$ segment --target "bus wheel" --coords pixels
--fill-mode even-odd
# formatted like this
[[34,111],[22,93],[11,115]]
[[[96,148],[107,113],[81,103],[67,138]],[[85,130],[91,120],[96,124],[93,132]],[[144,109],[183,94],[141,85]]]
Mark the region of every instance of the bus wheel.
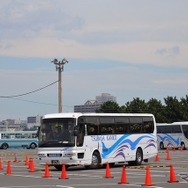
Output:
[[30,145],[30,149],[35,149],[36,148],[36,144],[35,143],[31,143]]
[[109,163],[110,168],[111,167],[114,167],[115,165],[115,163]]
[[94,169],[99,168],[101,161],[100,154],[98,152],[94,152],[92,156],[92,160],[91,163],[90,168]]
[[1,148],[6,150],[8,148],[8,144],[7,143],[3,143],[1,147]]
[[160,142],[160,149],[164,149],[164,145],[163,142]]
[[181,146],[183,150],[187,149],[185,147],[185,143],[183,142],[182,141]]
[[136,154],[135,166],[136,165],[141,165],[143,158],[143,156],[141,148],[138,148]]
[[143,156],[141,148],[138,148],[136,152],[136,160],[134,161],[129,161],[128,164],[132,166],[133,165],[141,165],[143,158]]
[[[62,171],[62,165],[56,165],[54,166],[58,171]],[[65,165],[65,169],[67,170],[69,166],[67,165]]]
[[54,167],[59,171],[63,170],[62,169],[62,165],[55,165]]

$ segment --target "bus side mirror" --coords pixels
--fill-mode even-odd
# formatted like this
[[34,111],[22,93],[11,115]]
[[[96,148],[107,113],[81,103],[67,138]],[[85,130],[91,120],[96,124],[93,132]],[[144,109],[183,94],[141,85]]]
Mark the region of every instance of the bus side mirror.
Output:
[[74,136],[77,136],[78,134],[78,126],[75,126],[74,129]]

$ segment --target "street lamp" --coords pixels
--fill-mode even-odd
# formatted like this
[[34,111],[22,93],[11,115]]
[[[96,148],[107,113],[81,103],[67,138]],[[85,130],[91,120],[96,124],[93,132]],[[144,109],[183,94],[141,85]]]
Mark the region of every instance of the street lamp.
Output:
[[68,62],[65,58],[61,61],[57,61],[59,60],[55,59],[52,61],[51,62],[56,65],[56,71],[58,71],[58,112],[61,113],[62,111],[62,86],[61,73],[64,69],[64,64],[68,63]]

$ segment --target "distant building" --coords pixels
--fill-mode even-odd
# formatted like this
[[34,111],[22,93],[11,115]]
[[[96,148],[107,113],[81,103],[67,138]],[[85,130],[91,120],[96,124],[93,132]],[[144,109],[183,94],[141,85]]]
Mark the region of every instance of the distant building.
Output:
[[34,130],[38,129],[39,125],[40,127],[42,116],[38,116],[40,115],[36,116],[32,116],[27,118],[27,120],[13,119],[8,119],[4,120],[1,122],[0,123],[0,131],[4,131],[9,130],[9,131],[26,130],[31,129],[29,130]]
[[116,97],[111,95],[107,93],[102,93],[101,96],[96,96],[96,100],[101,104],[105,103],[106,102],[111,101],[116,102]]
[[20,125],[16,124],[11,124],[7,125],[0,125],[0,131],[8,131],[6,130],[12,131],[16,131],[21,130]]
[[6,119],[5,121],[4,119],[0,125],[0,131],[12,130],[11,131],[21,130],[26,127],[27,123],[26,125],[26,121],[21,120],[19,119],[20,120],[10,119]]
[[88,100],[84,105],[80,105],[74,106],[74,112],[83,112],[81,113],[90,112],[94,112],[98,109],[100,108],[100,103],[99,105],[98,101],[94,100]]
[[78,105],[74,106],[74,112],[79,112],[84,113],[89,112],[93,113],[91,112],[96,112],[97,109],[100,109],[100,106],[104,103],[108,101],[111,101],[116,102],[116,97],[109,95],[111,94],[106,93],[102,93],[101,96],[96,96],[96,100],[91,100],[85,101],[87,102],[83,105]]
[[28,129],[35,128],[39,127],[40,126],[42,117],[38,115],[38,116],[27,117],[27,127]]
[[33,116],[27,117],[27,128],[29,129],[34,128],[32,129],[36,129],[40,126],[42,117],[38,115],[37,116]]

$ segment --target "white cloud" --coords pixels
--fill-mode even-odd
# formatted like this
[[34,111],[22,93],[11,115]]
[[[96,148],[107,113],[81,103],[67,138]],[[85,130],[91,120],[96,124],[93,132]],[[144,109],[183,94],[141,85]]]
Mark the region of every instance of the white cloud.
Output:
[[[34,0],[27,2],[21,0],[17,1],[4,1],[1,7],[0,20],[1,31],[0,40],[0,55],[4,56],[35,57],[49,57],[62,56],[74,58],[79,58],[108,59],[116,61],[129,62],[140,64],[152,64],[158,66],[174,66],[187,67],[187,61],[188,57],[187,52],[188,48],[187,33],[187,18],[186,1],[179,3],[175,1],[169,1],[165,2],[161,1],[155,2],[154,4],[147,0],[141,2],[123,1],[119,0],[119,4],[115,1],[87,1],[87,2],[80,0],[78,2],[72,1],[63,1],[55,0],[53,4],[50,0],[44,1],[38,1]],[[169,2],[171,2],[171,6],[169,8]],[[104,6],[108,2],[108,7]]]
[[58,56],[64,56],[68,58],[82,58],[89,59],[87,58],[98,59],[105,59],[117,61],[128,62],[153,65],[165,67],[169,66],[188,67],[187,61],[188,57],[187,50],[188,52],[188,44],[181,43],[177,45],[173,43],[153,42],[139,42],[121,43],[117,43],[96,45],[82,44],[76,41],[64,39],[60,40],[40,37],[36,38],[24,40],[20,39],[7,41],[7,40],[1,41],[1,49],[0,54],[8,56],[35,57],[48,57],[50,58]]
[[[159,98],[168,95],[184,96],[187,92],[186,87],[188,78],[186,74],[182,74],[181,70],[188,68],[187,60],[188,56],[187,9],[188,5],[188,0],[183,0],[180,2],[176,0],[160,0],[156,1],[146,0],[117,0],[91,0],[79,0],[75,1],[71,0],[32,0],[28,1],[20,0],[2,0],[0,7],[0,58],[5,56],[10,57],[24,57],[26,61],[32,58],[52,59],[55,57],[64,57],[67,59],[77,59],[79,63],[83,60],[90,60],[91,63],[97,63],[98,69],[88,68],[83,70],[78,68],[77,71],[64,72],[63,76],[64,80],[63,85],[63,100],[64,106],[67,110],[72,109],[75,104],[82,104],[87,100],[93,98],[103,92],[108,92],[117,97],[118,101],[122,104],[137,96],[147,99],[153,97]],[[36,66],[35,70],[28,70],[12,71],[0,69],[0,77],[1,93],[6,94],[23,92],[38,88],[55,80],[57,75],[46,70],[40,69]],[[36,109],[36,105],[29,103],[20,104],[19,101],[12,101],[15,105],[15,109],[20,108],[24,109],[24,113],[42,113],[54,111],[56,107],[40,107]],[[53,89],[31,96],[30,100],[54,103],[56,103],[57,93],[57,89],[54,85]],[[4,110],[3,115],[8,114],[13,115],[9,110],[12,109],[12,103],[0,100]],[[108,65],[112,62],[122,62],[122,66],[118,63],[117,67],[113,66],[112,70]],[[102,69],[99,62],[106,61],[106,70]],[[161,73],[158,69],[162,69]],[[19,116],[19,112],[15,111]]]

